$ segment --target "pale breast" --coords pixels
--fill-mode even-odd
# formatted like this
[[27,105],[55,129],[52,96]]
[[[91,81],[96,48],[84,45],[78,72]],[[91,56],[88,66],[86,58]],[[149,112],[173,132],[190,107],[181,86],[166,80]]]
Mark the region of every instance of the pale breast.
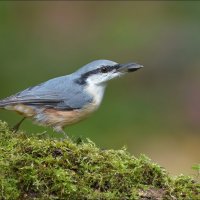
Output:
[[43,125],[47,126],[58,127],[62,127],[76,123],[86,118],[93,112],[96,110],[96,104],[91,103],[90,105],[85,107],[82,109],[78,109],[70,111],[63,111],[52,109],[46,109],[42,112],[37,114],[35,117],[36,122]]

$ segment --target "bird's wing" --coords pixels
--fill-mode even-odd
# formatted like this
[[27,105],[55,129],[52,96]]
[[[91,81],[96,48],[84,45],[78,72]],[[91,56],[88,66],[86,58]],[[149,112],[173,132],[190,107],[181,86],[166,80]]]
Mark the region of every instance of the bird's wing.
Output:
[[70,110],[82,108],[83,106],[92,101],[92,98],[84,93],[82,88],[79,86],[75,84],[70,80],[64,77],[60,77],[60,78],[53,79],[44,83],[41,84],[34,87],[31,87],[25,90],[7,98],[1,101],[0,102],[0,107],[4,107],[7,105],[22,104],[34,106],[39,106],[48,108],[52,108],[60,110]]

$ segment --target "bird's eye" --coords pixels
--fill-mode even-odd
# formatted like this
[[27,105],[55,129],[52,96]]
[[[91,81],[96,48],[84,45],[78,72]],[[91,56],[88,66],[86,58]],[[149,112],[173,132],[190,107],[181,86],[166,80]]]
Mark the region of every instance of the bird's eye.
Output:
[[108,70],[108,68],[104,66],[104,67],[101,68],[101,72],[104,73],[106,73]]

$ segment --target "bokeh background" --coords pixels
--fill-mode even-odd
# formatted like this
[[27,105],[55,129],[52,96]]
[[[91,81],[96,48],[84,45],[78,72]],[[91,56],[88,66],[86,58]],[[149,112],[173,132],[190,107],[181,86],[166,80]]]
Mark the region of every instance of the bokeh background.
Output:
[[[87,63],[96,59],[108,59],[122,63],[133,61],[143,64],[145,68],[122,78],[111,81],[106,91],[104,100],[99,110],[89,119],[66,129],[67,133],[74,138],[78,137],[89,138],[102,148],[111,148],[118,149],[124,146],[134,155],[145,154],[164,167],[172,174],[184,173],[190,175],[196,174],[190,167],[200,162],[200,39],[200,3],[189,1],[176,2],[156,1],[86,2],[81,1],[73,2],[56,1],[46,2],[0,2],[0,99],[54,77],[70,73]],[[12,125],[22,118],[13,112],[0,110],[0,119],[7,121]],[[35,126],[28,120],[20,127],[28,132],[38,133],[47,130],[52,134],[52,130]]]

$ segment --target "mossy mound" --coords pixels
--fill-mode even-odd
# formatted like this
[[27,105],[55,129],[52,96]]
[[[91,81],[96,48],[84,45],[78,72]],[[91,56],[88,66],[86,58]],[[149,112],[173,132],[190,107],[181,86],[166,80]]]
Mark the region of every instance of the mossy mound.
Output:
[[1,183],[0,188],[0,199],[58,199],[82,200],[93,199],[117,200],[136,199],[200,199],[200,184],[188,177],[182,176],[174,178],[170,177],[164,169],[158,165],[150,161],[147,157],[143,156],[136,158],[130,155],[125,149],[119,150],[102,150],[98,148],[91,141],[83,142],[73,142],[68,139],[58,140],[49,138],[45,138],[41,136],[28,136],[21,132],[16,134],[10,131],[6,123],[0,122],[0,179]]

